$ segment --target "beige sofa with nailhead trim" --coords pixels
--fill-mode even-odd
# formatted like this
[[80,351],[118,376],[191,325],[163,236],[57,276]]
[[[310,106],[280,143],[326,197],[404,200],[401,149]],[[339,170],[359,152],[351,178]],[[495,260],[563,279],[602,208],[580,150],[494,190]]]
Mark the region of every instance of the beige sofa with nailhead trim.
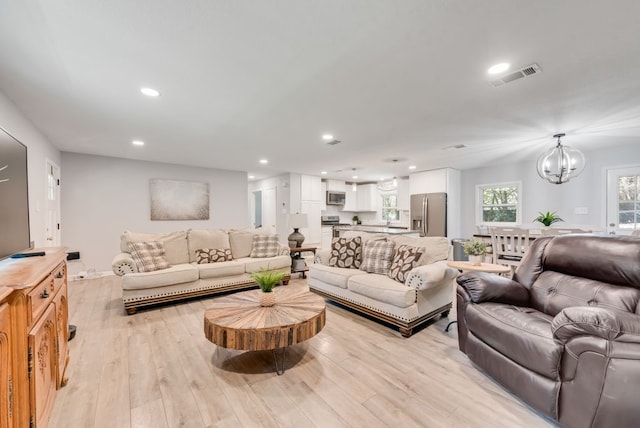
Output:
[[[382,239],[393,240],[397,246],[405,244],[425,248],[425,252],[408,275],[404,283],[400,283],[383,274],[368,273],[358,269],[328,266],[331,250],[320,250],[316,255],[315,263],[309,267],[308,281],[310,290],[330,300],[387,323],[397,326],[403,337],[410,337],[414,328],[437,316],[447,317],[452,304],[453,296],[453,280],[457,275],[457,271],[447,267],[446,262],[450,252],[450,245],[446,237],[428,237],[418,238],[380,234],[360,233],[363,240],[362,246],[369,239]],[[351,237],[357,234],[345,235]]]
[[[112,267],[115,274],[122,277],[122,294],[124,306],[128,314],[134,314],[138,308],[200,296],[204,296],[236,290],[255,288],[256,284],[251,277],[251,273],[264,269],[285,271],[284,285],[289,282],[291,269],[291,258],[287,247],[279,246],[276,257],[250,257],[252,249],[253,236],[262,232],[255,230],[189,229],[191,230],[160,234],[137,233],[126,231],[121,236],[121,252],[113,259]],[[139,272],[129,251],[128,242],[150,242],[158,241],[163,243],[170,268],[149,272]],[[205,248],[229,248],[233,257],[231,261],[201,264],[196,263],[196,250]]]

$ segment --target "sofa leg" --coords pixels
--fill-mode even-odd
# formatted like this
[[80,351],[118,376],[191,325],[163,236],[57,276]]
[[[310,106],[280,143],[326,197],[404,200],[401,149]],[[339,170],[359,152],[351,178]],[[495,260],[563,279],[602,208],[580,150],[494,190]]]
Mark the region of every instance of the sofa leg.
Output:
[[283,280],[282,283],[283,285],[287,285],[289,284],[289,280]]
[[129,308],[126,308],[127,315],[132,315],[136,313],[137,312],[137,308],[133,307]]
[[399,331],[402,336],[406,338],[410,337],[412,334],[412,328],[409,328],[399,327]]

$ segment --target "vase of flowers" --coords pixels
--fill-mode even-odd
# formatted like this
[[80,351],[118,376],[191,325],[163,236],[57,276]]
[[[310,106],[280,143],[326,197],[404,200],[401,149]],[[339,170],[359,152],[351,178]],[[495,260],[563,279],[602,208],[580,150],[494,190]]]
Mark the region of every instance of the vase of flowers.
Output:
[[463,243],[464,252],[468,257],[471,264],[475,266],[480,266],[483,260],[486,253],[486,244],[480,241],[475,240],[471,240]]
[[273,270],[261,270],[251,274],[252,279],[257,283],[262,292],[260,298],[260,306],[269,307],[275,305],[275,294],[273,291],[274,287],[281,282],[285,274],[283,271]]

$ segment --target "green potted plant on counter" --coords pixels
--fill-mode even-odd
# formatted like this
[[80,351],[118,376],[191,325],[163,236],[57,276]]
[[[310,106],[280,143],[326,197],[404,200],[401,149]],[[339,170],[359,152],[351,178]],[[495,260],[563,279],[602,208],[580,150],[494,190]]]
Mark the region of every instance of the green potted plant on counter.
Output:
[[545,213],[539,212],[539,214],[534,220],[534,222],[538,222],[542,223],[545,227],[548,227],[557,222],[564,221],[563,219],[556,214],[556,212],[550,213],[552,212],[547,212]]
[[475,266],[480,266],[483,260],[486,253],[486,244],[480,241],[476,240],[471,240],[463,243],[463,248],[464,252],[468,257],[470,263]]
[[260,305],[266,307],[275,305],[275,293],[273,293],[274,287],[281,282],[285,274],[283,271],[273,270],[261,270],[251,274],[251,278],[257,283],[262,292],[260,300]]
[[354,226],[355,225],[361,224],[361,222],[358,216],[356,215],[355,214],[352,218],[352,222]]

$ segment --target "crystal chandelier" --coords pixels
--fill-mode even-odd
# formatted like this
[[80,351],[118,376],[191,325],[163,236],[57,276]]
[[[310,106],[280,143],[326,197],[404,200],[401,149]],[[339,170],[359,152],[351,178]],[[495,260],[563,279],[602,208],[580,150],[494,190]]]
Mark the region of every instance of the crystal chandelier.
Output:
[[540,177],[554,184],[561,184],[580,174],[584,168],[585,164],[585,157],[581,151],[562,145],[561,138],[565,136],[565,133],[554,134],[553,138],[557,138],[557,142],[556,146],[546,151],[538,158],[537,165],[537,171]]

